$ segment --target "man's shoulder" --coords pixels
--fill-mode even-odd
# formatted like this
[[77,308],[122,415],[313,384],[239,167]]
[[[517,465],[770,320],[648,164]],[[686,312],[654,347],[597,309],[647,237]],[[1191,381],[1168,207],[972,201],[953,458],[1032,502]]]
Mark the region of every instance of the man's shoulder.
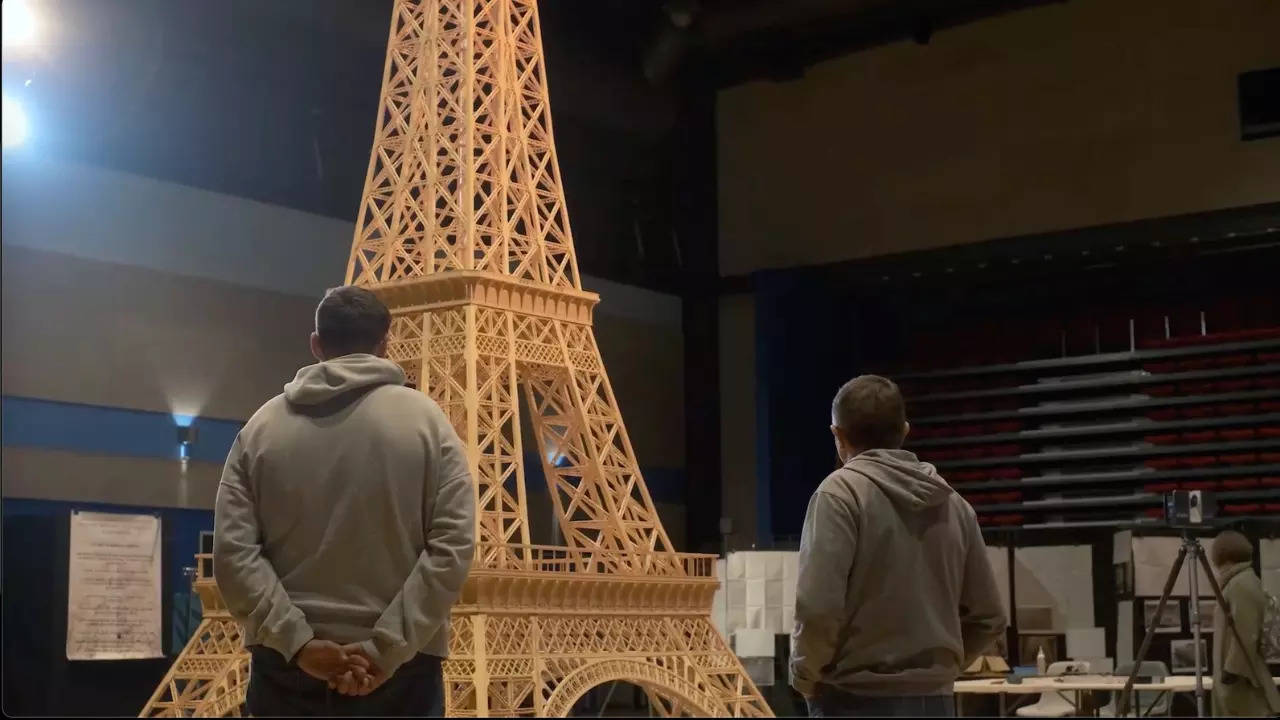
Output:
[[370,399],[378,403],[384,403],[418,411],[434,415],[442,412],[437,403],[422,391],[402,385],[387,384],[375,388],[370,394]]
[[1243,594],[1255,594],[1262,595],[1264,591],[1260,578],[1250,567],[1237,573],[1226,582],[1222,589],[1224,594]]
[[824,493],[845,501],[857,502],[857,496],[872,484],[870,479],[845,467],[841,467],[830,473],[819,485],[815,492]]
[[259,407],[250,417],[245,423],[241,432],[251,431],[254,428],[261,425],[269,420],[272,416],[289,411],[289,405],[283,393],[280,393],[268,400]]

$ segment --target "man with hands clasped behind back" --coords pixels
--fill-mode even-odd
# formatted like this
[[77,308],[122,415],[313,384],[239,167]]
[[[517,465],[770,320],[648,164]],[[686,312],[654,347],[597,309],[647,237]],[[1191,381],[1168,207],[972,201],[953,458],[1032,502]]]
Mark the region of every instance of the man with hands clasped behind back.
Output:
[[254,716],[303,715],[443,715],[442,661],[448,651],[450,610],[468,573],[474,550],[473,484],[466,452],[443,411],[425,395],[406,386],[403,370],[385,357],[390,318],[387,308],[369,290],[348,286],[329,291],[317,309],[310,347],[319,363],[302,368],[280,395],[267,402],[240,431],[227,459],[215,506],[214,575],[230,612],[242,626],[252,662],[246,709]]

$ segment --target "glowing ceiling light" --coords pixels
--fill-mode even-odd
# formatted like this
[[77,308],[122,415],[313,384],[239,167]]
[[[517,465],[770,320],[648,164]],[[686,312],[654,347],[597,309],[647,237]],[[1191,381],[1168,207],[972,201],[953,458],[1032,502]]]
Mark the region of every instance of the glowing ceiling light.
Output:
[[3,48],[31,46],[36,38],[38,27],[35,17],[28,4],[25,0],[4,0],[2,7],[3,39]]
[[22,144],[28,137],[28,122],[24,111],[19,103],[5,96],[2,105],[3,131],[2,140],[4,149]]

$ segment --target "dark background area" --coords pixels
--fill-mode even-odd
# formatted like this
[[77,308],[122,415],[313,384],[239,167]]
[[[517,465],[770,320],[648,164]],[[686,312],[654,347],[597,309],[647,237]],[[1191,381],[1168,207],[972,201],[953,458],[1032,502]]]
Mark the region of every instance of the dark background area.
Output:
[[161,517],[162,609],[162,645],[166,656],[158,659],[113,661],[67,661],[66,656],[70,515],[64,502],[6,499],[3,533],[3,567],[6,578],[22,578],[22,583],[5,584],[3,620],[3,710],[10,715],[135,716],[153,693],[182,645],[174,643],[173,625],[186,617],[175,618],[175,609],[186,610],[174,595],[190,596],[192,590],[182,568],[193,565],[201,531],[213,530],[209,512],[201,510],[134,508],[86,503],[74,506],[79,511],[155,513]]
[[873,372],[894,376],[906,370],[965,366],[1129,350],[1129,318],[1134,318],[1137,343],[1164,337],[1164,317],[1169,316],[1171,335],[1200,335],[1200,311],[1205,312],[1208,332],[1280,326],[1280,295],[1275,290],[1276,269],[1280,263],[1280,206],[1275,205],[1018,238],[845,265],[756,274],[751,281],[757,294],[757,436],[768,440],[760,446],[762,482],[767,494],[757,501],[762,523],[781,544],[798,537],[808,497],[837,463],[829,431],[831,400],[841,384],[858,373]]
[[[581,269],[586,274],[681,295],[684,311],[687,477],[688,551],[718,551],[716,519],[721,514],[718,315],[722,292],[756,291],[759,413],[764,494],[757,503],[772,535],[782,539],[797,533],[810,492],[835,463],[827,426],[831,396],[840,383],[858,372],[995,360],[963,357],[972,348],[1016,359],[1053,356],[1064,339],[1071,354],[1092,351],[1096,324],[1105,351],[1128,347],[1123,317],[1141,318],[1143,332],[1162,332],[1161,316],[1171,314],[1177,333],[1189,332],[1205,309],[1212,327],[1280,324],[1274,281],[1280,258],[1275,237],[1260,231],[1280,225],[1280,205],[1004,240],[907,256],[724,279],[718,277],[715,90],[750,79],[791,79],[819,60],[906,37],[920,44],[955,24],[1037,4],[1041,1],[909,0],[549,0],[542,4],[542,22],[558,151]],[[5,91],[31,100],[40,152],[51,158],[100,166],[353,221],[366,172],[384,56],[391,0],[233,0],[217,3],[164,0],[47,0],[41,11],[56,18],[57,53],[12,69],[6,59]],[[10,712],[134,715],[167,669],[171,660],[71,664],[65,660],[67,518],[40,502],[6,501],[4,568],[25,581],[4,594],[5,709]],[[173,596],[187,588],[180,569],[190,563],[199,530],[181,511],[164,512],[165,651],[169,651]],[[1105,583],[1096,583],[1099,624],[1115,615]],[[1019,536],[1018,542],[1049,542],[1054,538]]]

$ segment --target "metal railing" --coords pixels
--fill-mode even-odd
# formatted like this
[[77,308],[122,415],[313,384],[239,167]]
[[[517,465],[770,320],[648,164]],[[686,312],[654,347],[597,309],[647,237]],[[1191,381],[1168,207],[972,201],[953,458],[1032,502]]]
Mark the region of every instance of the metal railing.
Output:
[[634,575],[665,577],[683,577],[710,578],[715,576],[716,555],[666,552],[644,552],[607,549],[588,549],[556,546],[507,544],[482,544],[477,546],[474,570],[506,570],[528,572]]
[[[642,576],[708,578],[715,577],[716,555],[666,552],[643,552],[606,549],[587,549],[556,546],[507,544],[479,544],[473,565],[474,570],[588,574],[637,575]],[[212,553],[198,553],[196,557],[195,582],[213,581]]]

